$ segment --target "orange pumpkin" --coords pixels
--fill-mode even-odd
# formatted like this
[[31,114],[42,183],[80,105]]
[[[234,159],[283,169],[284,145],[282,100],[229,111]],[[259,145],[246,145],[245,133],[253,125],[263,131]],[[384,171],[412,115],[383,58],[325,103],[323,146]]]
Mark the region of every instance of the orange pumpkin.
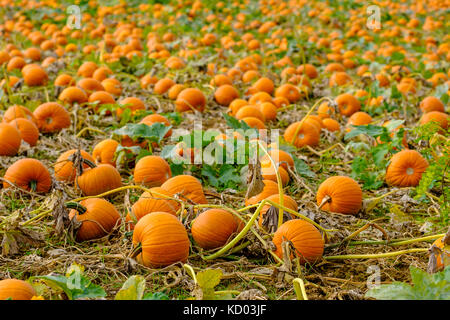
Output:
[[193,222],[191,230],[194,241],[202,248],[207,250],[222,247],[238,229],[238,225],[236,219],[231,212],[221,209],[209,209],[198,215]]
[[[56,180],[70,183],[75,181],[75,178],[77,173],[73,163],[69,158],[78,150],[73,149],[65,152],[59,156],[54,165],[54,169],[55,175]],[[95,163],[95,161],[90,154],[83,150],[80,150],[81,156],[82,158],[90,161]],[[89,168],[89,165],[87,163],[83,163],[83,169]]]
[[86,196],[93,196],[98,195],[111,190],[118,188],[122,186],[121,178],[119,173],[116,168],[108,164],[101,164],[97,166],[92,162],[87,164],[91,167],[86,169],[81,175],[77,177],[76,181],[77,185]]
[[[151,213],[156,212],[166,212],[175,215],[180,207],[179,203],[176,201],[167,199],[161,196],[156,194],[156,193],[164,195],[171,197],[169,192],[159,187],[150,188],[150,192],[144,192],[136,203],[132,206],[131,210],[131,214],[127,214],[126,219],[128,221],[133,221],[134,223],[140,220],[144,216]],[[130,225],[133,227],[133,224]]]
[[13,120],[9,123],[19,130],[22,140],[28,143],[32,147],[36,145],[39,138],[39,131],[36,125],[31,121],[27,119],[23,118],[18,118],[14,120]]
[[136,184],[142,184],[149,187],[153,187],[162,185],[167,180],[172,177],[172,175],[170,167],[166,160],[165,160],[159,156],[149,155],[151,156],[146,156],[140,159],[136,164],[134,171],[133,179]]
[[442,129],[447,130],[449,126],[449,120],[450,116],[443,112],[436,111],[432,111],[426,113],[421,117],[420,122],[421,125],[431,122],[436,122]]
[[106,139],[99,142],[99,143],[95,145],[93,150],[92,155],[95,160],[96,165],[103,164],[109,164],[113,166],[115,166],[115,164],[114,159],[116,150],[119,145],[120,144],[116,141],[112,139]]
[[206,98],[203,92],[196,88],[188,88],[183,90],[179,93],[175,102],[176,110],[180,112],[192,111],[196,110],[200,112],[204,111],[206,104]]
[[[132,114],[134,114],[140,110],[145,110],[146,108],[144,103],[141,99],[134,97],[129,97],[124,99],[119,102],[120,104],[125,106],[124,109],[130,109]],[[124,111],[122,108],[118,108],[116,111],[117,116],[120,118]]]
[[443,112],[445,112],[444,104],[437,98],[433,96],[428,96],[421,101],[419,106],[422,112],[426,113],[434,111]]
[[423,173],[425,172],[428,166],[428,162],[418,151],[405,149],[397,153],[391,158],[390,163],[386,171],[386,182],[390,185],[401,187],[408,187],[417,186],[419,183]]
[[0,123],[0,156],[13,156],[17,154],[20,148],[22,139],[21,138],[21,134],[19,130],[11,124],[5,123]]
[[[295,200],[293,199],[289,196],[285,194],[283,196],[283,206],[287,208],[291,209],[297,212],[298,210],[298,206]],[[267,204],[261,209],[259,219],[259,225],[262,226],[265,218],[265,216],[268,211],[272,206],[271,204]],[[280,204],[281,196],[278,193],[270,196],[264,199],[266,199],[278,204]],[[288,214],[293,218],[295,217],[292,214]]]
[[332,132],[340,131],[340,123],[335,120],[330,118],[326,118],[322,120],[325,128],[329,131]]
[[[360,209],[362,205],[362,190],[356,181],[350,177],[342,176],[334,176],[325,180],[319,187],[317,194],[317,204],[322,206],[323,210],[337,213],[348,214],[356,214]],[[325,198],[327,201],[322,204]]]
[[[283,258],[283,248],[282,244],[285,240],[291,242],[295,249],[295,253],[299,258],[299,262],[302,264],[308,263],[312,264],[320,260],[322,257],[324,249],[324,241],[320,233],[314,225],[304,220],[298,219],[294,219],[283,223],[275,233],[272,242],[275,244],[276,248],[275,254],[281,258]],[[292,251],[291,258],[294,258],[294,253]]]
[[245,205],[247,206],[255,204],[272,195],[277,194],[278,194],[278,184],[275,182],[271,180],[261,180],[264,184],[264,188],[263,189],[260,193],[245,200]]
[[138,221],[134,229],[133,236],[133,242],[134,246],[141,245],[141,253],[137,256],[137,260],[144,265],[150,267],[164,267],[179,262],[184,262],[188,259],[190,243],[187,232],[182,223],[174,216],[165,212],[154,212],[143,217]]
[[[4,179],[12,183],[18,187],[25,190],[30,191],[41,193],[45,193],[49,191],[52,185],[52,180],[49,171],[39,160],[28,158],[17,160],[13,165],[8,168],[5,174]],[[10,187],[10,184],[4,180],[3,187],[6,188]]]
[[[270,180],[275,181],[273,182],[278,182],[276,172],[270,161],[267,160],[266,162],[262,162],[261,165],[261,174],[263,178],[263,179]],[[285,168],[281,166],[278,166],[277,170],[279,173],[281,180],[282,185],[285,186],[289,183],[290,179],[289,174]]]
[[16,300],[31,300],[33,296],[36,296],[37,294],[33,287],[28,283],[22,280],[16,279],[5,279],[0,281],[0,301],[9,299]]
[[[269,155],[275,163],[280,165],[281,166],[286,169],[289,167],[293,168],[294,166],[294,161],[291,155],[285,151],[277,149],[272,149],[268,151]],[[265,163],[270,162],[268,155],[264,155],[260,160],[261,162],[261,166],[266,166],[262,164]]]
[[335,98],[335,102],[337,103],[340,113],[345,116],[350,116],[354,113],[360,110],[361,106],[359,100],[352,95],[347,93],[344,93]]
[[[310,122],[304,121],[300,128],[297,132],[297,129],[300,124],[300,121],[289,125],[284,134],[284,138],[286,142],[291,143],[298,148],[308,145],[310,146],[314,146],[318,144],[320,139],[320,132],[317,127]],[[294,137],[296,130],[298,136]]]
[[65,128],[69,127],[71,123],[70,115],[68,111],[64,107],[59,104],[55,102],[49,102],[40,105],[35,109],[33,113],[36,119],[37,125],[40,131],[44,133],[51,133],[58,132]]
[[207,204],[208,202],[204,194],[202,185],[199,180],[192,176],[188,175],[179,175],[169,179],[161,185],[161,188],[166,190],[172,195],[178,195],[181,200],[185,201],[190,200],[198,204]]
[[32,121],[37,125],[36,120],[34,115],[30,110],[23,106],[19,105],[13,105],[6,110],[3,116],[3,121],[4,123],[8,123],[13,120],[19,118],[25,118]]
[[112,231],[115,227],[119,225],[120,219],[120,215],[114,205],[104,199],[98,198],[91,198],[83,200],[79,203],[68,203],[67,206],[72,209],[69,213],[69,218],[71,219],[75,218],[82,224],[76,235],[76,241],[80,242],[90,240],[97,239],[105,236]]

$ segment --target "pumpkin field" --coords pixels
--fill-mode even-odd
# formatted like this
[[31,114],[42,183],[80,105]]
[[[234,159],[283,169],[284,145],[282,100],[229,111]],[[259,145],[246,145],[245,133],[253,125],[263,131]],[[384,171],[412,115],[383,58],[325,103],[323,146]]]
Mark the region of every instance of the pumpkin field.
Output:
[[168,0],[152,1],[124,0],[0,0],[0,300],[401,300],[450,300],[450,0],[322,0]]

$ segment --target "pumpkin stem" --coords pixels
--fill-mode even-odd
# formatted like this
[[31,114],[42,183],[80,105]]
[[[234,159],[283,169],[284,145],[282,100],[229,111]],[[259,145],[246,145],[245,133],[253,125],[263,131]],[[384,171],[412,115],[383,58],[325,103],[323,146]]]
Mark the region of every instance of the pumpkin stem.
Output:
[[29,184],[30,184],[30,188],[32,192],[36,192],[37,188],[37,181],[35,180],[31,180]]
[[88,209],[79,203],[75,202],[68,202],[65,204],[67,208],[71,209],[75,209],[79,214],[84,214],[87,210]]
[[81,162],[88,165],[90,168],[94,168],[98,166],[93,162],[87,159],[83,158],[81,158]]
[[139,244],[130,252],[129,257],[130,258],[134,259],[136,256],[142,252],[142,245],[141,243],[137,243]]
[[323,198],[323,199],[318,208],[319,211],[326,203],[331,202],[331,197],[327,195]]
[[297,300],[308,300],[307,294],[306,293],[304,281],[300,278],[295,278],[293,281],[293,285],[297,298]]

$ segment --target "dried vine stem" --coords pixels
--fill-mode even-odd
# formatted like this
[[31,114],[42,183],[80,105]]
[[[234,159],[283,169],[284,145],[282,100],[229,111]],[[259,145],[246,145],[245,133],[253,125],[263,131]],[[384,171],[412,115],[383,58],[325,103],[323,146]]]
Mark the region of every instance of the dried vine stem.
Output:
[[411,249],[391,252],[378,254],[355,255],[349,255],[327,256],[322,258],[325,260],[335,260],[354,259],[372,259],[385,258],[397,256],[404,254],[419,252],[428,252],[428,248],[413,248]]

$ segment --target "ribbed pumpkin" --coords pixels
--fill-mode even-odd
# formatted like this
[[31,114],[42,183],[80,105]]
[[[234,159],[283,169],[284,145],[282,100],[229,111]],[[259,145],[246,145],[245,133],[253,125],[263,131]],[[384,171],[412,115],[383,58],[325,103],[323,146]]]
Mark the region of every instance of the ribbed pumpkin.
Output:
[[20,118],[25,118],[32,121],[36,124],[36,120],[35,117],[31,111],[25,107],[20,105],[13,105],[6,110],[3,116],[3,122],[7,123],[15,119]]
[[73,209],[69,213],[69,218],[73,220],[74,216],[82,224],[76,235],[76,241],[86,241],[101,238],[111,232],[116,225],[119,225],[120,215],[115,207],[109,202],[100,198],[90,198],[82,201],[78,204],[69,203],[68,207]]
[[338,106],[340,113],[345,116],[350,116],[356,112],[360,110],[361,106],[359,100],[350,94],[346,93],[339,95],[335,100]]
[[[281,258],[283,258],[283,250],[282,243],[285,241],[290,241],[293,245],[295,249],[295,252],[298,256],[301,264],[318,262],[322,257],[324,249],[324,242],[320,233],[315,226],[305,220],[295,219],[283,223],[277,231],[276,231],[272,240],[276,247],[275,253]],[[294,253],[292,251],[291,258],[294,258]]]
[[328,201],[321,206],[323,210],[337,213],[348,214],[356,214],[362,206],[362,190],[356,181],[349,177],[343,176],[334,176],[325,180],[319,187],[317,194],[317,204],[321,205],[325,197],[329,197]]
[[185,262],[189,255],[189,250],[190,244],[187,232],[182,223],[174,216],[165,212],[155,212],[145,216],[139,220],[135,227],[133,234],[133,241],[134,247],[141,243],[142,249],[141,253],[137,257],[138,261],[148,267],[164,267],[179,262]]
[[203,187],[199,180],[192,176],[188,175],[179,175],[169,179],[161,185],[161,188],[166,190],[172,195],[179,194],[179,198],[184,201],[188,199],[198,204],[207,204],[208,202],[204,194]]
[[[68,159],[78,150],[73,149],[67,151],[60,155],[56,161],[54,165],[55,178],[59,181],[69,182],[70,183],[75,181],[76,174],[77,174],[76,170],[73,166],[73,162]],[[90,154],[83,150],[80,151],[82,158],[90,161],[95,163],[95,161]],[[89,168],[89,164],[83,163],[83,169]]]
[[[287,170],[288,167],[294,168],[294,161],[291,155],[288,153],[282,150],[276,149],[271,149],[268,153],[269,153],[269,155],[276,164],[278,164]],[[265,155],[260,159],[261,163],[264,162],[270,161],[268,156],[266,155]]]
[[422,112],[426,113],[434,111],[445,112],[444,104],[437,98],[433,96],[428,96],[421,101],[419,106]]
[[22,280],[16,279],[5,279],[0,281],[0,300],[5,300],[9,299],[16,300],[31,300],[32,297],[37,295],[34,289],[29,283]]
[[101,141],[95,145],[93,150],[92,155],[95,160],[96,165],[103,164],[109,164],[113,166],[115,166],[116,165],[114,159],[116,150],[119,145],[120,144],[116,141],[112,139],[106,139]]
[[443,112],[436,111],[432,111],[426,113],[421,117],[420,122],[421,125],[431,122],[436,122],[442,129],[446,130],[449,126],[449,122],[450,116]]
[[[289,196],[285,194],[283,196],[283,206],[293,210],[297,212],[298,210],[298,206],[295,200],[293,199]],[[268,211],[272,206],[271,204],[267,204],[262,207],[262,208],[260,212],[259,223],[260,226],[262,226],[264,221],[265,216]],[[270,196],[264,199],[280,204],[280,196],[278,193]],[[288,214],[293,218],[295,217],[291,214]]]
[[19,130],[12,125],[7,123],[0,123],[0,156],[13,156],[17,154],[20,148],[22,139],[21,140],[21,135]]
[[293,137],[297,129],[300,124],[300,121],[289,125],[284,134],[284,138],[286,142],[294,144],[298,148],[308,145],[310,146],[314,146],[318,144],[320,139],[320,132],[317,127],[310,123],[305,121],[300,128],[297,133],[297,137]]
[[150,187],[160,186],[172,176],[171,170],[169,165],[166,160],[165,160],[159,156],[150,155],[142,158],[137,162],[134,171],[134,182],[137,184],[141,184]]
[[[270,180],[275,181],[273,182],[278,182],[276,172],[270,161],[265,161],[267,162],[261,162],[261,174],[263,178],[263,179]],[[285,186],[289,183],[290,179],[289,174],[284,168],[284,167],[276,165],[278,166],[277,170],[279,173],[281,180],[282,185]]]
[[272,195],[277,194],[278,194],[278,184],[275,182],[271,180],[262,180],[263,184],[264,182],[264,187],[262,191],[258,194],[248,199],[246,199],[245,204],[247,206],[255,204]]
[[340,130],[340,123],[335,120],[330,118],[326,118],[322,120],[324,121],[323,122],[324,126],[327,130],[331,132],[335,132]]
[[36,125],[30,120],[23,118],[18,118],[13,120],[9,123],[19,130],[22,140],[26,142],[31,146],[35,146],[36,145],[39,138],[39,131]]
[[90,168],[86,169],[81,175],[77,177],[76,181],[77,185],[86,196],[93,196],[121,187],[122,185],[120,174],[115,167],[108,164],[103,164],[96,166],[92,166],[93,162],[90,166]]
[[206,104],[206,98],[203,92],[196,88],[186,88],[179,93],[175,102],[176,110],[180,112],[191,111],[196,110],[200,112],[204,111]]
[[232,234],[238,230],[238,224],[236,219],[231,212],[221,209],[209,209],[198,215],[193,222],[191,232],[195,242],[202,248],[208,250],[217,248],[225,245],[230,238]]
[[366,125],[371,123],[373,119],[370,115],[365,112],[363,112],[359,111],[352,114],[348,119],[346,131],[349,132],[355,128],[352,126]]
[[68,111],[64,107],[59,104],[55,102],[49,102],[40,105],[35,109],[33,113],[36,119],[39,130],[44,133],[51,133],[58,132],[65,128],[69,127],[71,123],[70,115]]
[[[29,158],[25,158],[17,161],[7,169],[4,178],[20,188],[25,190],[30,191],[41,193],[45,193],[49,191],[52,185],[52,181],[51,176],[47,168],[38,160]],[[3,183],[3,187],[6,188],[10,187],[10,184],[5,181]]]
[[418,151],[405,149],[397,153],[391,158],[390,163],[386,171],[386,182],[390,185],[400,187],[408,187],[417,186],[419,183],[423,173],[425,172],[428,166],[428,162]]
[[132,206],[131,210],[131,214],[127,214],[126,219],[128,221],[138,221],[144,216],[151,213],[156,212],[166,212],[175,215],[180,207],[179,203],[177,201],[165,199],[165,198],[159,195],[151,193],[153,192],[157,193],[171,197],[171,194],[167,191],[159,187],[150,188],[150,192],[144,192],[136,203]]
[[444,236],[435,240],[432,245],[436,245],[437,247],[443,251],[442,253],[437,255],[436,260],[436,266],[438,271],[442,270],[449,265],[450,265],[450,246],[445,244],[444,241],[445,236]]

